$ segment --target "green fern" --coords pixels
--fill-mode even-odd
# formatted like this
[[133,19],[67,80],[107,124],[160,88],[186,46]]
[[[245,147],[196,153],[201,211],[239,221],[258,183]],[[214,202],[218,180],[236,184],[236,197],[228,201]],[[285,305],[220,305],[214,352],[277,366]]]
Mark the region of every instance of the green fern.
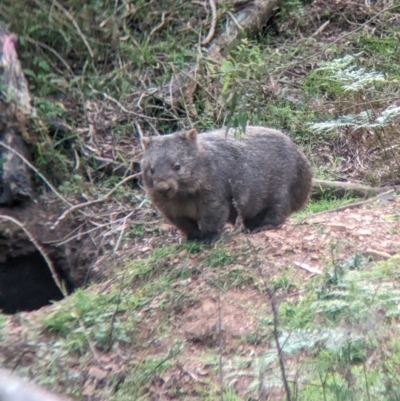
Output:
[[374,117],[375,112],[371,109],[362,112],[358,114],[350,114],[342,116],[337,119],[323,122],[310,124],[310,129],[316,133],[330,132],[342,128],[348,128],[354,132],[360,129],[382,129],[388,126],[396,117],[400,116],[400,107],[396,105],[389,105],[376,116]]
[[[386,84],[390,83],[383,73],[374,71],[368,71],[364,68],[356,65],[354,57],[349,55],[342,58],[336,59],[330,62],[321,63],[320,67],[314,71],[324,71],[324,80],[335,83],[341,89],[341,93],[351,93],[354,95],[360,92],[364,97],[373,91],[377,83]],[[390,125],[400,114],[400,106],[394,104],[390,104],[379,111],[369,108],[358,113],[353,113],[341,116],[339,118],[322,122],[309,124],[310,129],[317,134],[326,133],[346,128],[353,132],[363,129],[366,130],[380,130]],[[351,101],[356,104],[352,97]]]
[[387,82],[383,73],[374,71],[368,72],[365,68],[354,65],[355,57],[348,55],[344,57],[336,59],[330,62],[325,62],[321,63],[320,67],[315,70],[318,71],[326,71],[330,73],[329,79],[333,80],[340,84],[344,91],[359,91],[367,88],[372,84],[379,82]]

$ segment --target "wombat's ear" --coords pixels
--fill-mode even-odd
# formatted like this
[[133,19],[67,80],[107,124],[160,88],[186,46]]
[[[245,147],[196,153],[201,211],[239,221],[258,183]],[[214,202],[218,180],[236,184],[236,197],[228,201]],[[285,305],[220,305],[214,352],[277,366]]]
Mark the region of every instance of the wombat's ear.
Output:
[[150,142],[150,138],[148,137],[142,137],[141,140],[141,145],[144,151],[145,150],[146,150]]
[[194,141],[196,141],[197,135],[197,131],[196,129],[192,129],[188,131],[187,131],[185,135],[187,139]]

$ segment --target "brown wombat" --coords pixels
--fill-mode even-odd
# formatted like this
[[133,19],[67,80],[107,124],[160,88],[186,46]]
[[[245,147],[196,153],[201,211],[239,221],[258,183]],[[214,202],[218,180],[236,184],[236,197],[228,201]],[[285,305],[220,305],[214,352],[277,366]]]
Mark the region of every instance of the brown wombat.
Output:
[[312,174],[308,161],[287,136],[277,130],[261,127],[247,126],[245,134],[239,139],[235,139],[233,130],[219,129],[199,134],[193,129],[168,135],[142,138],[143,155],[141,165],[145,190],[155,206],[166,218],[186,235],[187,239],[210,243],[218,239],[222,230],[227,222],[234,224],[239,213],[245,227],[252,232],[277,227],[282,224],[291,213],[302,209],[308,201],[311,189]]

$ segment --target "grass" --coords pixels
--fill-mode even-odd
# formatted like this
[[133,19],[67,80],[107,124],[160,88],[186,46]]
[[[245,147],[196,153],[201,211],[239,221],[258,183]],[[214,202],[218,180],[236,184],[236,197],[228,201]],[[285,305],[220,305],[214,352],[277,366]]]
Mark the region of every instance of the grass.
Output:
[[[28,363],[18,351],[6,362],[20,373],[50,388],[57,388],[78,400],[85,396],[116,401],[149,399],[159,390],[170,398],[236,401],[246,399],[283,398],[272,391],[282,386],[273,337],[273,318],[264,288],[267,282],[278,298],[279,334],[295,400],[397,400],[400,389],[400,340],[397,335],[399,318],[398,260],[373,265],[354,249],[352,257],[342,258],[334,248],[329,258],[322,260],[323,275],[302,281],[295,278],[298,271],[289,264],[278,271],[279,259],[271,256],[276,251],[266,238],[261,250],[226,242],[211,246],[189,243],[153,247],[145,220],[135,217],[121,244],[136,251],[109,268],[109,282],[81,289],[36,317],[20,319],[28,349],[33,350]],[[334,178],[357,146],[373,149],[362,162],[366,163],[387,143],[395,146],[396,122],[389,122],[380,130],[372,129],[373,118],[358,130],[359,137],[337,120],[342,116],[370,111],[376,117],[398,94],[398,42],[392,13],[373,14],[376,32],[357,32],[345,36],[345,43],[331,35],[358,12],[337,13],[329,3],[322,14],[309,13],[309,2],[291,0],[282,6],[264,34],[243,39],[222,62],[203,58],[204,50],[199,48],[199,36],[208,32],[210,17],[202,4],[175,0],[160,2],[136,1],[134,6],[122,3],[115,7],[102,0],[55,2],[13,2],[7,0],[1,4],[1,16],[20,37],[19,53],[40,118],[48,125],[57,116],[72,125],[72,132],[52,134],[49,142],[44,136],[35,147],[35,165],[58,185],[60,191],[67,196],[104,196],[121,178],[98,172],[98,165],[86,147],[90,132],[100,150],[109,143],[116,159],[128,167],[133,159],[131,152],[137,142],[137,123],[147,136],[155,131],[170,132],[194,124],[200,131],[223,125],[264,125],[284,130],[311,156],[315,176]],[[190,315],[222,297],[228,298],[226,309],[236,300],[247,315],[231,320],[245,332],[233,335],[227,329],[231,323],[222,308],[222,326],[227,339],[221,352],[219,340],[212,347],[186,338],[185,325],[195,322],[199,315]],[[174,107],[158,98],[151,90],[167,83],[173,76],[198,61],[200,66],[193,98]],[[292,216],[296,220],[356,201],[349,197],[339,199],[327,193],[321,199],[312,201],[305,211]],[[325,69],[322,61],[334,62],[348,54],[355,55],[354,65],[361,73],[349,83],[359,85],[349,91],[346,72],[337,76],[338,69]],[[121,186],[111,199],[130,210],[143,199],[134,192]],[[20,335],[11,331],[5,317],[0,315],[0,341],[9,346]],[[372,71],[385,73],[385,82],[372,82],[360,87],[363,74]],[[312,130],[312,123],[337,121],[333,132]],[[331,20],[323,36],[313,36],[322,17]],[[219,28],[223,29],[229,11],[219,4]],[[90,368],[110,369],[102,380],[93,377]],[[366,175],[373,173],[377,184],[386,179],[373,168]],[[234,298],[237,294],[248,296],[247,303]],[[266,260],[257,256],[268,248]],[[221,397],[220,367],[224,378]],[[349,176],[358,169],[350,165]],[[165,24],[159,26],[167,9]],[[386,141],[376,142],[380,134]],[[197,113],[189,114],[190,105]],[[87,130],[92,123],[96,131]],[[265,268],[261,277],[259,265]],[[256,313],[256,324],[250,319]]]
[[309,203],[304,211],[298,212],[294,214],[292,218],[296,221],[300,221],[301,220],[308,216],[312,216],[314,214],[323,212],[338,208],[349,204],[357,202],[357,198],[350,197],[338,198],[334,196],[330,196],[329,193],[326,197],[319,200],[313,200]]
[[[394,281],[399,277],[399,270],[396,262],[389,262],[355,268],[354,263],[347,263],[350,267],[344,267],[335,284],[331,284],[332,271],[327,270],[325,274],[310,281],[308,294],[296,304],[289,301],[281,303],[279,309],[281,342],[283,351],[292,361],[292,371],[295,370],[296,381],[297,400],[317,400],[321,399],[337,400],[360,399],[378,399],[391,400],[397,390],[388,387],[389,382],[397,389],[397,380],[391,374],[389,379],[384,372],[386,363],[382,351],[393,347],[398,350],[397,341],[386,343],[398,314],[397,302],[399,295]],[[273,352],[267,349],[264,354],[252,362],[254,382],[248,388],[254,390],[261,385],[260,372],[272,367],[275,359]],[[262,385],[268,388],[280,377],[274,377],[272,372],[264,377]],[[367,364],[367,357],[373,353],[377,358],[373,366]],[[229,377],[241,374],[237,365],[232,367]],[[399,366],[397,362],[390,366],[392,372],[399,370]],[[248,340],[257,341],[254,333]],[[399,359],[395,349],[393,359]],[[302,357],[297,359],[301,351]]]
[[[36,381],[51,387],[62,381],[68,394],[79,400],[86,378],[65,367],[70,363],[91,366],[94,355],[115,359],[117,350],[131,350],[136,356],[127,360],[122,377],[117,373],[108,374],[96,396],[118,401],[126,400],[130,397],[146,400],[152,383],[168,376],[185,366],[192,345],[176,327],[188,311],[203,301],[201,293],[207,287],[206,295],[214,290],[227,294],[239,288],[243,294],[258,288],[254,285],[261,279],[258,269],[253,269],[247,258],[255,251],[244,247],[233,250],[222,243],[212,248],[186,243],[181,245],[157,247],[148,257],[124,262],[114,267],[113,283],[102,288],[97,285],[73,293],[69,298],[58,303],[29,324],[29,343],[41,345],[30,369],[41,371]],[[331,247],[331,258],[326,260],[324,274],[303,282],[292,280],[297,270],[285,270],[268,283],[277,294],[286,294],[279,304],[279,332],[285,358],[297,373],[298,399],[319,399],[324,392],[327,399],[367,399],[367,392],[375,399],[391,399],[383,389],[390,384],[395,390],[397,383],[396,375],[400,367],[399,341],[394,331],[400,316],[397,306],[400,296],[396,283],[400,277],[397,260],[374,264],[357,253],[345,259],[339,257],[338,249]],[[262,285],[258,290],[265,299],[265,304],[255,312],[257,324],[230,344],[223,356],[224,377],[227,397],[244,397],[255,396],[260,387],[280,386],[280,376],[276,372],[276,351],[272,338],[273,320]],[[195,396],[210,399],[218,398],[219,356],[218,347],[207,350],[200,347],[201,352],[190,352],[190,361],[208,372],[202,380],[208,382],[206,393],[204,385],[174,386],[169,390],[179,399]],[[249,378],[245,388],[239,392],[227,384],[232,380],[241,380],[242,376]],[[200,293],[187,286],[187,278],[199,283]],[[247,352],[250,345],[258,351],[249,359]],[[377,355],[373,366],[366,364],[371,354]],[[242,308],[252,307],[252,299],[248,298],[248,305],[242,303]],[[285,297],[298,292],[303,295],[298,298]],[[389,362],[385,356],[389,352],[392,356]],[[4,341],[9,335],[5,326]]]

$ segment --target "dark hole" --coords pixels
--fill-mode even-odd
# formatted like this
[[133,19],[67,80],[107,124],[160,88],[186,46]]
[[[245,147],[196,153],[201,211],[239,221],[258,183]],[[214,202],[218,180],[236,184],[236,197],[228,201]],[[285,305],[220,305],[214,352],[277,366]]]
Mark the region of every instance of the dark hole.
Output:
[[[55,283],[47,264],[39,252],[36,252],[31,254],[7,259],[6,262],[0,262],[0,311],[6,314],[13,314],[22,311],[33,311],[51,303],[51,301],[57,301],[62,299],[63,295]],[[64,273],[55,267],[60,278],[65,283],[68,293],[74,289],[72,285],[66,278]]]

